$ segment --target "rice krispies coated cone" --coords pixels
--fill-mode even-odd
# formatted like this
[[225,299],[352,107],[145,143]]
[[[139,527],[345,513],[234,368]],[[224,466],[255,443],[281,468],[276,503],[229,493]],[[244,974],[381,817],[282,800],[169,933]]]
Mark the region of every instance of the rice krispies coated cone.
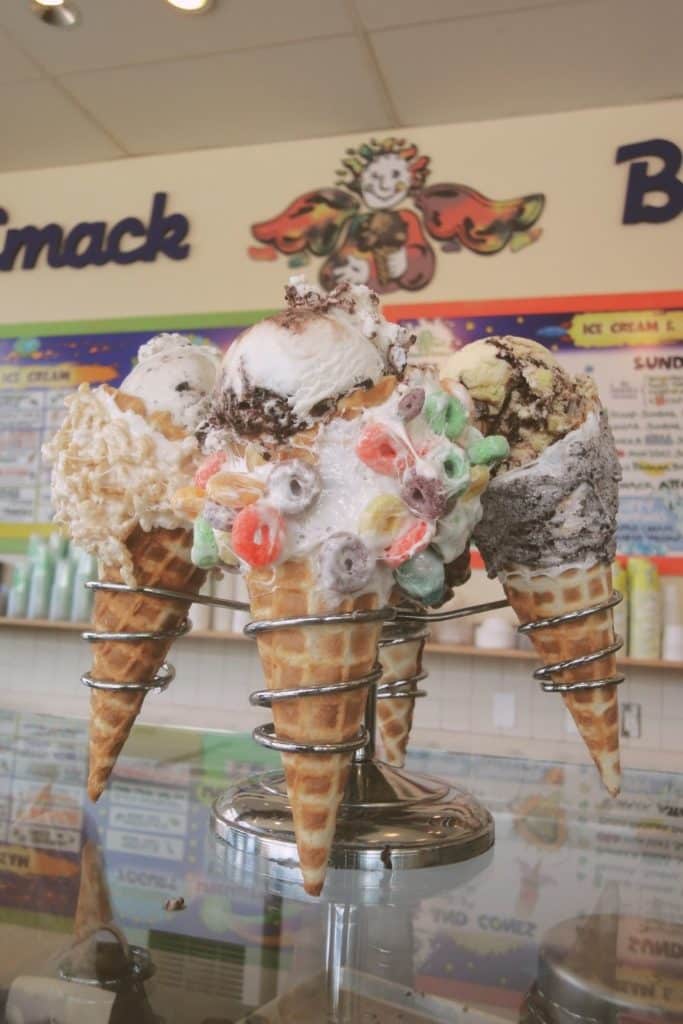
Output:
[[[537,575],[511,570],[505,581],[505,592],[520,621],[526,623],[589,607],[607,600],[612,593],[612,574],[610,565],[600,563],[586,569],[571,568],[556,576]],[[605,787],[613,797],[619,794],[621,782],[619,751],[619,724],[617,686],[613,684],[604,687],[561,694],[597,767]],[[613,643],[615,639],[612,608],[565,624],[540,629],[530,634],[536,651],[545,663],[549,664],[592,653]],[[595,680],[616,673],[616,658],[613,654],[588,664],[554,673],[554,681],[564,683]]]
[[[131,555],[138,585],[171,589],[188,593],[188,598],[196,596],[207,574],[190,562],[192,533],[184,529],[153,529],[147,533],[137,526],[125,543]],[[107,691],[92,688],[91,692],[90,721],[88,795],[95,802],[101,795],[121,749],[126,741],[146,695],[144,691]],[[96,591],[92,620],[96,630],[109,632],[170,631],[178,628],[187,615],[189,603],[146,595]],[[130,642],[116,641],[97,642],[93,646],[92,678],[118,682],[151,682],[161,666],[172,643],[172,639]],[[118,569],[104,569],[101,574],[102,581],[121,582]]]
[[[394,767],[403,767],[413,720],[415,698],[405,697],[401,698],[384,698],[377,701],[378,736],[385,762]],[[425,636],[403,643],[379,648],[379,658],[383,671],[379,685],[393,682],[419,674],[422,669],[422,660]]]
[[[376,662],[380,622],[278,629],[258,636],[259,653],[268,689],[275,690],[351,681],[371,672]],[[306,893],[319,896],[323,886],[339,808],[347,780],[352,753],[320,754],[282,754],[289,801],[292,811],[299,858]],[[378,595],[371,593],[343,598],[332,610],[319,594],[316,566],[311,560],[290,560],[278,566],[251,570],[246,577],[253,619],[262,620],[379,608]],[[357,737],[364,718],[367,690],[363,688],[355,691],[322,697],[300,698],[274,703],[272,711],[277,737],[299,743],[336,743]]]

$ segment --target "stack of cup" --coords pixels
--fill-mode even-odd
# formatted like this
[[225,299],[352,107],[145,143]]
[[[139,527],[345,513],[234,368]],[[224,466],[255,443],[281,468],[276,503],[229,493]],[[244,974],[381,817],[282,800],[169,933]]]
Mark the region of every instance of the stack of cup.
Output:
[[[205,631],[211,629],[212,609],[210,605],[197,603],[191,605],[188,615],[192,623],[193,631]],[[209,596],[212,594],[212,581],[211,576],[208,576],[206,581],[200,591],[200,595]]]
[[513,649],[516,645],[516,635],[514,627],[510,620],[501,616],[492,616],[484,619],[477,627],[475,631],[475,645],[480,648],[497,649]]
[[663,614],[664,620],[663,631],[662,656],[663,660],[683,662],[683,606],[682,595],[683,581],[672,579],[666,582],[663,588]]
[[628,576],[626,566],[623,562],[615,561],[612,568],[613,588],[622,596],[622,601],[613,608],[614,631],[622,639],[623,645],[620,655],[625,656],[629,654],[629,608],[630,604]]
[[[249,611],[234,611],[233,615],[232,628],[233,632],[242,634],[245,626],[251,621],[251,615]],[[235,576],[235,585],[234,596],[236,600],[249,604],[249,598],[246,584],[242,576]]]
[[[235,576],[228,572],[223,572],[222,576],[214,580],[213,585],[213,593],[216,598],[227,600],[234,599],[234,594]],[[213,631],[221,633],[228,633],[232,632],[233,626],[233,610],[214,605],[213,612]]]
[[631,657],[639,659],[659,659],[661,655],[662,627],[662,608],[660,578],[655,564],[646,557],[633,557],[628,560],[628,575],[630,610],[629,623],[629,639],[628,650]]

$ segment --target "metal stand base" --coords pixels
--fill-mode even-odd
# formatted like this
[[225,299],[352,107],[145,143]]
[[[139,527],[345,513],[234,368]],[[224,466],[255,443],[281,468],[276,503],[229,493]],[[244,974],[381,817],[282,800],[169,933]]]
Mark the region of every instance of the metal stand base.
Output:
[[[494,841],[494,824],[490,813],[470,795],[444,782],[422,775],[413,775],[376,761],[363,761],[351,765],[349,782],[340,808],[330,862],[331,867],[383,872],[457,863],[478,857],[491,847]],[[282,771],[275,771],[247,779],[220,796],[214,804],[211,822],[214,833],[241,855],[259,858],[261,874],[284,878],[299,874],[293,825]]]

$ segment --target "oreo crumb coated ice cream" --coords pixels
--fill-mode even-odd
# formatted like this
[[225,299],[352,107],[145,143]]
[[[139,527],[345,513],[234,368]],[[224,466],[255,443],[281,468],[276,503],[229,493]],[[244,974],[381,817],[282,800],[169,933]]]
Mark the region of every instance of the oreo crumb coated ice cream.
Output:
[[377,297],[365,287],[343,284],[327,295],[294,277],[286,289],[287,310],[252,326],[236,340],[225,355],[214,399],[207,446],[211,446],[211,432],[227,431],[235,436],[281,442],[323,418],[334,409],[338,400],[355,389],[372,387],[385,374],[402,375],[407,361],[407,350],[413,339],[404,328],[386,322],[379,312]]
[[474,533],[474,539],[484,558],[489,574],[503,576],[507,566],[531,566],[537,571],[572,564],[610,563],[614,559],[616,548],[616,523],[620,469],[605,411],[592,411],[580,427],[550,446],[537,461],[520,469],[504,473],[493,479],[482,496],[483,519]]
[[475,421],[485,435],[501,433],[510,444],[509,454],[492,473],[493,478],[482,496],[483,515],[473,535],[483,556],[489,575],[504,578],[513,565],[539,572],[574,565],[610,563],[614,557],[620,469],[612,435],[593,380],[585,375],[571,376],[546,349],[533,341],[509,336],[487,338],[468,345],[449,360],[444,371],[452,389],[465,387],[473,406]]

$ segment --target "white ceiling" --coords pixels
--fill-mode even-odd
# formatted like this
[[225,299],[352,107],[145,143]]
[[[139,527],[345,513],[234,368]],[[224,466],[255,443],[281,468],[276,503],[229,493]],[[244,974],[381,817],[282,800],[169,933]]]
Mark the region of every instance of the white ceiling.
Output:
[[0,171],[102,160],[124,156],[313,137],[366,130],[481,119],[649,101],[683,95],[683,0],[218,0],[212,13],[193,17],[177,13],[162,0],[77,0],[83,23],[71,32],[48,27],[31,14],[30,0],[0,0]]

